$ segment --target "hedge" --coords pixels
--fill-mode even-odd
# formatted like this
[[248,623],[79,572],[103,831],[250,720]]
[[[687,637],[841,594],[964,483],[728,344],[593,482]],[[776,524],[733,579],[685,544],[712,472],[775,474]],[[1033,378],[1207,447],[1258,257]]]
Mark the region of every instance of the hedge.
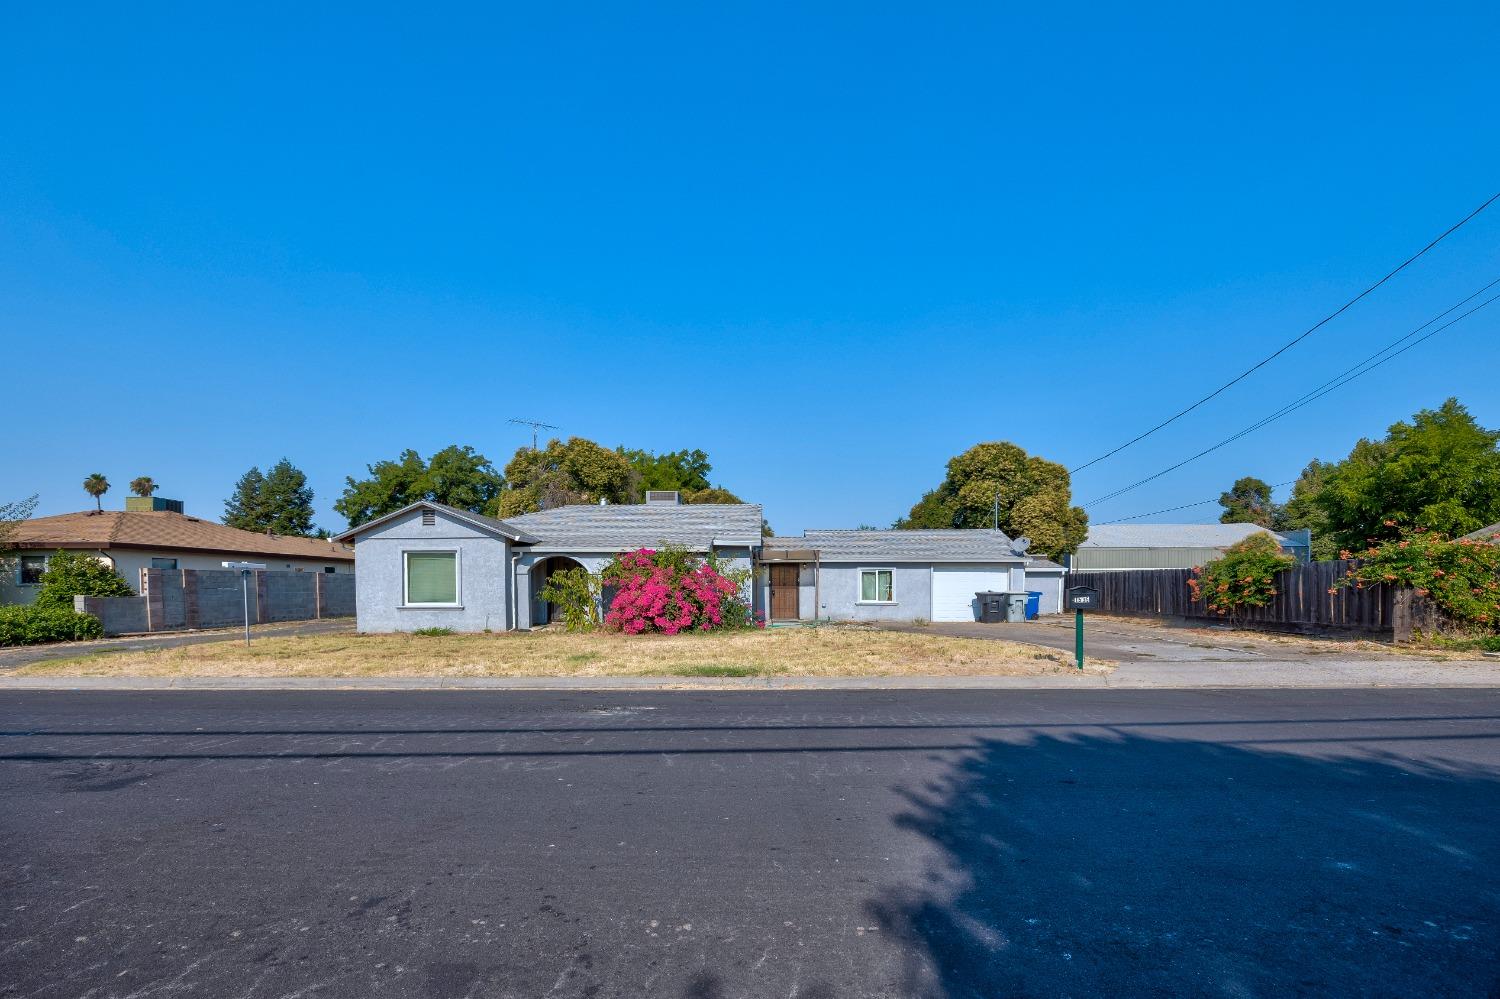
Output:
[[103,627],[98,618],[66,608],[42,608],[24,605],[0,606],[0,647],[97,638],[103,637]]

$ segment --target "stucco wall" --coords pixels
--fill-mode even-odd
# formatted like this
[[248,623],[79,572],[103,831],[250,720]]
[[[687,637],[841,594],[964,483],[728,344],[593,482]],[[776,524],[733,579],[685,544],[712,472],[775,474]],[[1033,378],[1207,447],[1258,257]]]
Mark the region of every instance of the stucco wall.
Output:
[[[930,618],[932,602],[931,582],[932,568],[930,564],[880,565],[873,563],[825,563],[821,564],[820,617],[835,620],[893,620],[908,621],[918,618]],[[889,604],[870,604],[858,602],[860,568],[889,568],[893,570],[893,596],[896,602]]]
[[[460,632],[501,631],[512,627],[510,608],[510,543],[436,510],[433,526],[423,526],[421,508],[377,527],[355,541],[359,568],[356,590],[357,628],[363,632],[394,632],[441,626]],[[408,551],[448,551],[458,552],[459,607],[404,607],[404,553]]]
[[1039,602],[1039,613],[1044,615],[1062,613],[1063,575],[1055,570],[1046,572],[1032,570],[1026,573],[1025,589],[1029,591],[1040,591],[1043,595]]

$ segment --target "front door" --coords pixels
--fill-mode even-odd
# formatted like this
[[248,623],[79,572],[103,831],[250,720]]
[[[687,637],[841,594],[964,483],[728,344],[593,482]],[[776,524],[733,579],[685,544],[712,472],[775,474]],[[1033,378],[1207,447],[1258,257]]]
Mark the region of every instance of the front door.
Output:
[[798,591],[799,564],[793,563],[772,563],[770,567],[771,573],[771,616],[773,620],[794,620],[799,618]]

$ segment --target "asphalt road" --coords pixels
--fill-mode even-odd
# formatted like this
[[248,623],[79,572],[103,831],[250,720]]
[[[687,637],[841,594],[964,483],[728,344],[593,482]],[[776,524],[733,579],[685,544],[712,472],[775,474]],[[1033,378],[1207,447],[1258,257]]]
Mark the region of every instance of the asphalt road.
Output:
[[662,996],[668,999],[1152,995],[1496,996],[1500,973],[1500,691],[1249,691],[694,692],[690,693],[3,692],[0,705],[0,997]]

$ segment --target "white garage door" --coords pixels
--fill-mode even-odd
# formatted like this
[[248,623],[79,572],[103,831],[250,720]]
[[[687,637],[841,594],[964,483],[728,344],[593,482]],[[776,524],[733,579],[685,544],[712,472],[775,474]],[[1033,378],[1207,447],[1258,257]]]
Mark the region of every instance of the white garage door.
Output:
[[1006,591],[1011,588],[1008,567],[988,565],[935,566],[932,589],[932,620],[940,622],[977,621],[977,604],[975,593],[983,591]]

